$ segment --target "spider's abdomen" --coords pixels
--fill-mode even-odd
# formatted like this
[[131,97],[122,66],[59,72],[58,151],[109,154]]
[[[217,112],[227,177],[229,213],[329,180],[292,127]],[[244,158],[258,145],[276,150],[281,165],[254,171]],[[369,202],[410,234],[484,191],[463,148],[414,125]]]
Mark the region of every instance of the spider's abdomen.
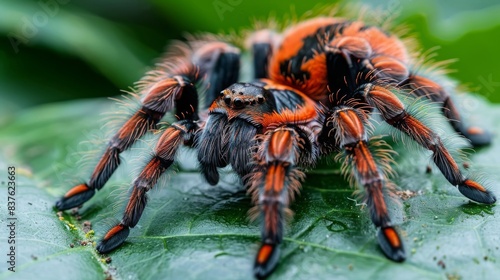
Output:
[[[329,93],[347,89],[343,86],[348,83],[349,75],[356,85],[363,83],[358,78],[367,74],[375,68],[389,67],[398,73],[403,72],[402,77],[406,74],[406,66],[408,62],[408,56],[405,48],[401,41],[394,36],[388,34],[378,28],[366,25],[362,22],[335,18],[315,18],[299,24],[291,28],[285,33],[281,42],[271,58],[269,68],[269,78],[278,83],[285,84],[298,89],[317,101],[326,101]],[[337,58],[345,59],[347,55],[354,65],[349,68],[349,63],[338,62]],[[329,75],[337,77],[333,82]],[[354,78],[352,71],[357,72]]]

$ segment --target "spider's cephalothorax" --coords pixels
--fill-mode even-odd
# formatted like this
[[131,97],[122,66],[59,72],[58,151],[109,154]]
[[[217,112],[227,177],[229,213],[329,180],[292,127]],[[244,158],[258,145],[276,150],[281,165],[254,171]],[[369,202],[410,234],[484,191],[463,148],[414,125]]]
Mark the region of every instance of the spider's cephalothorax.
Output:
[[[154,154],[133,183],[133,188],[121,222],[110,229],[97,246],[97,250],[102,253],[111,251],[124,242],[132,228],[137,224],[146,205],[146,194],[175,160],[177,150],[183,144],[196,149],[201,171],[208,182],[214,186],[219,180],[218,168],[230,165],[248,187],[254,202],[256,216],[262,219],[262,244],[255,260],[254,272],[256,277],[266,277],[275,267],[279,258],[279,245],[282,241],[286,212],[304,176],[301,170],[314,165],[320,156],[334,154],[335,158],[344,160],[343,171],[348,173],[363,190],[371,219],[378,230],[378,238],[381,249],[388,258],[398,262],[406,259],[402,240],[390,220],[384,196],[390,190],[387,175],[389,167],[387,158],[376,159],[370,149],[370,117],[377,112],[384,121],[433,153],[432,159],[449,182],[465,196],[476,202],[491,204],[497,200],[492,193],[478,183],[465,177],[437,134],[408,112],[396,94],[426,98],[441,105],[443,113],[456,131],[470,140],[473,145],[485,145],[491,141],[489,133],[477,128],[469,128],[465,126],[447,91],[437,83],[412,70],[413,63],[400,39],[377,28],[359,22],[333,18],[315,18],[291,27],[281,36],[270,30],[259,30],[250,38],[255,80],[239,84],[240,51],[228,43],[209,37],[185,44],[177,43],[159,66],[140,82],[138,90],[142,95],[142,107],[123,125],[112,139],[88,182],[75,186],[55,205],[61,210],[77,207],[91,198],[97,189],[101,189],[120,163],[119,155],[158,123],[167,112],[174,110],[178,120],[165,129],[156,146]],[[197,98],[200,87],[204,89],[204,98]],[[205,101],[199,111],[199,99]]]

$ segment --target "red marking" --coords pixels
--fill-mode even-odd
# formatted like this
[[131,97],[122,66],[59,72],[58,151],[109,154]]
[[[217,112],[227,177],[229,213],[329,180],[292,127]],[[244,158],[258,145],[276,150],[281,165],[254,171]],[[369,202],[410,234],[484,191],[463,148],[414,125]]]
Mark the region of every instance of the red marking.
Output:
[[396,231],[392,227],[388,227],[383,229],[385,235],[390,244],[393,248],[397,248],[401,246],[401,242],[399,237]]
[[124,226],[120,224],[110,229],[104,237],[103,240],[108,240],[118,233],[123,230]]
[[466,131],[470,134],[476,135],[483,134],[484,132],[484,130],[478,127],[471,127]]
[[487,192],[487,190],[482,186],[478,183],[469,179],[468,179],[466,180],[465,180],[464,184],[467,186],[480,191],[483,192]]
[[86,184],[82,184],[78,185],[69,190],[64,196],[66,198],[68,198],[74,196],[78,194],[86,191],[90,189],[89,188]]
[[274,245],[264,244],[260,249],[257,255],[257,262],[261,264],[267,262],[272,253],[274,249]]

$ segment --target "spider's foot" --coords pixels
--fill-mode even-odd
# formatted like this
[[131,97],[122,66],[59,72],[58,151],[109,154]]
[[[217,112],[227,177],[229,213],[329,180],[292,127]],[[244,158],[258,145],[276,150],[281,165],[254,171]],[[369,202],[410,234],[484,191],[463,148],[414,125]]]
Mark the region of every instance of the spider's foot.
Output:
[[461,193],[468,198],[476,202],[487,204],[492,204],[496,202],[496,198],[494,194],[482,186],[478,183],[467,178],[463,183],[458,185],[458,188]]
[[263,244],[259,250],[256,257],[254,268],[254,274],[257,279],[263,279],[270,275],[271,272],[275,269],[279,259],[280,253],[279,244]]
[[89,200],[94,194],[95,190],[90,188],[85,184],[81,184],[74,187],[67,192],[60,200],[56,202],[56,208],[61,211],[77,207],[81,205],[85,202]]
[[125,241],[128,236],[130,231],[128,226],[126,226],[122,224],[118,224],[109,230],[107,233],[97,246],[96,248],[99,253],[107,253],[113,250],[118,247]]
[[492,134],[489,132],[479,127],[469,127],[466,129],[461,129],[460,133],[470,140],[471,144],[475,147],[483,146],[491,144],[492,138]]
[[406,256],[403,245],[402,241],[397,232],[394,228],[390,226],[386,226],[379,229],[378,234],[378,240],[381,248],[386,257],[396,262],[401,262],[405,260]]

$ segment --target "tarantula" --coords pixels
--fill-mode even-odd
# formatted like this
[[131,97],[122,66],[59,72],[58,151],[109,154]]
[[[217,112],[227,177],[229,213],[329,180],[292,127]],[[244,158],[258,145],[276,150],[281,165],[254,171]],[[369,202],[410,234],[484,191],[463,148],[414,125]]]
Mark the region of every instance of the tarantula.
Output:
[[[121,245],[138,222],[146,206],[146,193],[156,185],[159,178],[175,161],[177,151],[182,144],[196,149],[201,172],[210,185],[216,185],[220,179],[218,169],[229,165],[249,188],[257,215],[261,218],[262,231],[261,235],[262,243],[255,260],[254,273],[257,278],[267,277],[277,265],[280,254],[279,246],[283,239],[284,223],[288,208],[304,177],[303,169],[314,165],[322,155],[332,155],[344,160],[343,170],[353,175],[355,183],[364,189],[365,200],[372,222],[378,230],[378,241],[383,252],[390,259],[399,263],[405,259],[405,250],[400,236],[391,223],[384,194],[388,192],[388,163],[374,158],[369,142],[371,132],[368,128],[374,113],[380,114],[381,119],[432,152],[432,159],[449,182],[468,198],[479,203],[491,204],[496,202],[495,195],[478,183],[465,177],[437,134],[406,110],[398,95],[426,98],[440,105],[445,116],[456,131],[470,140],[473,145],[486,145],[492,140],[490,134],[479,128],[465,126],[447,91],[441,85],[411,69],[414,65],[401,39],[362,22],[328,17],[320,17],[301,22],[289,28],[281,35],[269,29],[255,31],[250,38],[255,80],[242,83],[238,82],[240,66],[240,50],[229,43],[212,37],[176,44],[154,71],[148,73],[138,85],[142,105],[112,138],[88,181],[70,189],[55,205],[60,210],[74,208],[89,200],[97,190],[101,189],[120,164],[120,153],[128,149],[149,130],[153,130],[166,113],[174,109],[177,120],[165,129],[157,143],[154,154],[135,180],[122,220],[108,231],[97,246],[98,252],[107,253]],[[199,89],[204,89],[204,99],[199,96]]]

